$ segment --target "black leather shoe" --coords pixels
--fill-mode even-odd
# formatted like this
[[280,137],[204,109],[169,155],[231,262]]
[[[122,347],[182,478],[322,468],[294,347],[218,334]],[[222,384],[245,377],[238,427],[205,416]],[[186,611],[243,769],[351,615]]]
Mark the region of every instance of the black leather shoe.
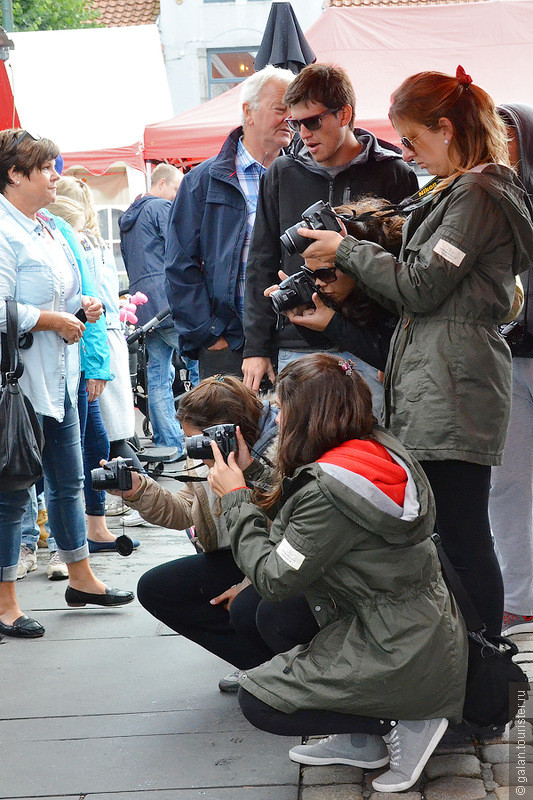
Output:
[[26,615],[22,615],[14,621],[13,625],[7,625],[0,621],[0,635],[22,638],[37,638],[42,636],[45,632],[45,628],[35,620]]
[[83,607],[87,604],[91,604],[110,607],[113,606],[119,606],[127,604],[134,600],[134,596],[133,592],[124,590],[114,589],[107,587],[105,594],[87,593],[68,586],[65,593],[65,598],[66,602],[69,607]]

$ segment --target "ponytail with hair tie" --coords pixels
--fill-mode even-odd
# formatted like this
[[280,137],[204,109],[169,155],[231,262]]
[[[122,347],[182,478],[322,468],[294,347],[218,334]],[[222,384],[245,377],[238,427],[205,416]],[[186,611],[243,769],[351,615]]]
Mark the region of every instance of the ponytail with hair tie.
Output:
[[466,87],[473,83],[472,77],[466,73],[463,67],[459,65],[456,71],[456,78],[460,81],[458,82]]

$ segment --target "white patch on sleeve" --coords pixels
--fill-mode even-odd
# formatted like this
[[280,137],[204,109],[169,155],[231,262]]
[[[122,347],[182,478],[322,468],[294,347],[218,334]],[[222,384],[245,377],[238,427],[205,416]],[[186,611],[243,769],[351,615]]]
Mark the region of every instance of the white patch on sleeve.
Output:
[[458,248],[443,239],[440,239],[433,249],[433,252],[441,256],[446,260],[458,267],[460,266],[466,254]]
[[276,549],[276,551],[280,558],[289,566],[296,570],[299,570],[305,560],[305,556],[298,552],[284,537]]

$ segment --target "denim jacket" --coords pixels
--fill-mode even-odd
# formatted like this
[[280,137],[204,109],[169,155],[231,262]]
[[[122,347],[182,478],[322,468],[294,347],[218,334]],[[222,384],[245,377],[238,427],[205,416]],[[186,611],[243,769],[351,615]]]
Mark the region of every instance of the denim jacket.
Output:
[[[51,219],[44,223],[54,239],[60,243],[77,279],[78,289],[67,305],[65,298],[65,286],[60,272],[56,270],[48,247],[44,244],[41,223],[30,219],[12,205],[4,196],[0,193],[0,299],[14,297],[18,306],[19,333],[23,334],[31,330],[38,321],[41,310],[74,312],[81,304],[81,278],[74,255]],[[24,373],[20,380],[20,386],[33,405],[36,412],[63,421],[65,398],[67,394],[72,404],[76,406],[80,367],[78,346],[66,344],[60,335],[53,331],[37,331],[32,334],[33,342],[29,349],[20,351],[24,366]],[[0,330],[6,331],[5,303],[0,302]]]

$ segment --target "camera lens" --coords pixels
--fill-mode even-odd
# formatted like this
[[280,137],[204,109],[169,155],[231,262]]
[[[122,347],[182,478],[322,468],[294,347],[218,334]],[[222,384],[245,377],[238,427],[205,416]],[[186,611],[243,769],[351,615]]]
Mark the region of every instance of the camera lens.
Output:
[[291,256],[296,253],[300,254],[312,244],[312,241],[298,234],[298,229],[304,227],[309,227],[309,225],[304,221],[297,223],[289,228],[279,237],[282,244]]

